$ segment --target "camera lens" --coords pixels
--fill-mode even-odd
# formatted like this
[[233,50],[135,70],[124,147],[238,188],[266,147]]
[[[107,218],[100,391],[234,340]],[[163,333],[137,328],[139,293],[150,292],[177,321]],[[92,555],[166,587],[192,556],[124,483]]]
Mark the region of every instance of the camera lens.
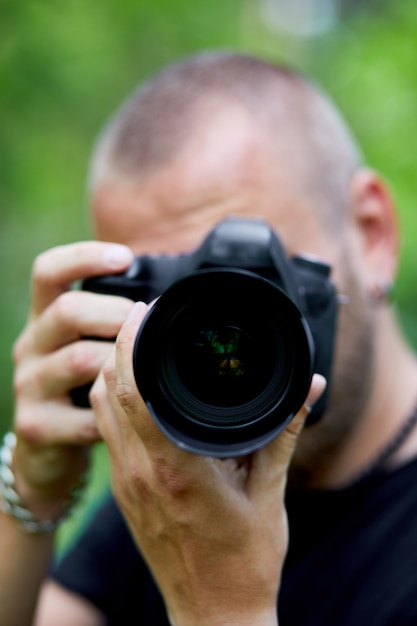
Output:
[[266,279],[245,270],[222,269],[202,270],[181,280],[165,292],[150,311],[136,338],[134,357],[134,371],[139,390],[156,422],[175,443],[193,452],[221,456],[246,452],[262,445],[283,429],[300,407],[307,393],[312,375],[313,345],[309,330],[299,310],[280,288]]

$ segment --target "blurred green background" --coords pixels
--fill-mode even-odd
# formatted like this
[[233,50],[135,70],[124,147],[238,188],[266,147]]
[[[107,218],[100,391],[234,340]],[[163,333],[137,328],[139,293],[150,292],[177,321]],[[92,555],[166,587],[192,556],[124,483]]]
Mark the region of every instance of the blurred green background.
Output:
[[[71,0],[52,2],[37,0],[2,0],[0,8],[0,268],[0,391],[1,395],[0,432],[8,428],[12,414],[12,393],[11,347],[26,318],[31,261],[36,254],[51,246],[90,237],[85,180],[90,151],[96,135],[114,108],[142,79],[170,61],[200,50],[221,47],[254,53],[271,60],[284,61],[310,74],[331,93],[356,133],[369,163],[387,177],[397,204],[403,232],[401,261],[396,291],[396,304],[407,334],[417,346],[416,228],[417,220],[414,204],[417,147],[415,123],[417,116],[417,3],[376,0],[212,0],[206,3],[189,0]],[[105,452],[98,450],[91,491],[98,491],[107,483]],[[62,529],[63,541],[71,532],[76,520]]]

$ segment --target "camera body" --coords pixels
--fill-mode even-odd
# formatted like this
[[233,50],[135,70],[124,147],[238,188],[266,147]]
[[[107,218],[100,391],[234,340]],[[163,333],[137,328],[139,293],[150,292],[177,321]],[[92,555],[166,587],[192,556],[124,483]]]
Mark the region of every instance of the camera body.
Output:
[[[302,406],[309,389],[313,372],[321,373],[328,381],[326,391],[312,408],[307,423],[315,422],[325,411],[330,385],[337,312],[337,294],[329,277],[330,269],[327,264],[309,257],[288,257],[277,235],[263,220],[228,217],[215,226],[198,248],[187,254],[137,256],[125,273],[86,279],[82,288],[97,293],[118,295],[149,303],[157,298],[144,320],[135,341],[133,367],[138,388],[152,416],[164,433],[179,446],[193,453],[224,457],[247,454],[266,444],[283,430]],[[88,389],[80,388],[73,395],[76,405],[88,405]]]

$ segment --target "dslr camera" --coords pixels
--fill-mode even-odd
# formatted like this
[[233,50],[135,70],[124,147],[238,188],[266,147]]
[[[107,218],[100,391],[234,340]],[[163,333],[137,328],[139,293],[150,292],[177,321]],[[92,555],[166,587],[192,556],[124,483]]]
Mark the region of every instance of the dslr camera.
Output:
[[[99,293],[116,295],[147,302],[157,299],[149,311],[136,337],[133,354],[133,369],[137,386],[153,418],[165,435],[181,448],[193,453],[226,458],[248,454],[265,445],[284,429],[302,406],[309,389],[313,372],[321,373],[328,381],[326,391],[312,408],[307,424],[316,421],[325,410],[330,383],[337,312],[337,294],[329,277],[330,269],[328,265],[314,258],[300,256],[288,257],[277,235],[264,220],[229,217],[217,224],[197,249],[185,255],[139,255],[124,274],[103,276],[84,280],[83,289]],[[88,406],[88,388],[79,388],[73,394],[75,404]]]

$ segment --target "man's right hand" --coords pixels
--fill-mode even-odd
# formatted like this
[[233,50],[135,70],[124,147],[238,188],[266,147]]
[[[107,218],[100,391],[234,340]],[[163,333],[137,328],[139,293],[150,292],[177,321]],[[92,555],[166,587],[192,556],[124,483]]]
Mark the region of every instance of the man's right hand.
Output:
[[67,497],[72,484],[76,483],[87,464],[86,452],[92,444],[100,439],[92,409],[84,409],[74,406],[68,393],[73,389],[95,379],[106,359],[112,344],[107,341],[83,340],[83,337],[115,338],[133,304],[129,299],[112,296],[105,296],[71,289],[73,283],[86,277],[121,272],[128,267],[134,255],[125,246],[90,241],[58,247],[42,254],[36,260],[33,267],[31,307],[27,323],[14,348],[16,409],[14,427],[18,439],[13,463],[16,480],[16,488],[25,505],[40,519],[54,519],[60,516],[63,502]]

